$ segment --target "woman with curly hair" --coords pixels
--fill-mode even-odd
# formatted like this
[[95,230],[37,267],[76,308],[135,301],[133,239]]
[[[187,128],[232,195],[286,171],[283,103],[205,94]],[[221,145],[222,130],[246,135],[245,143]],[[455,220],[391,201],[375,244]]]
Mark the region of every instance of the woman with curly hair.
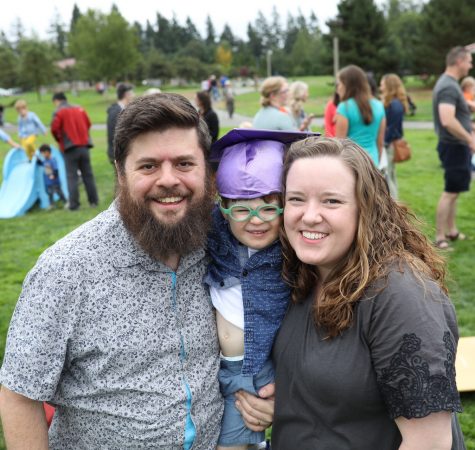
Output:
[[337,91],[340,97],[340,103],[338,104],[335,125],[335,136],[341,138],[348,137],[368,152],[375,165],[378,166],[383,149],[385,126],[386,122],[384,108],[381,102],[372,96],[371,89],[366,73],[359,67],[355,65],[351,65],[344,67],[338,74],[338,78]]
[[364,150],[349,139],[308,138],[291,146],[285,159],[283,176],[284,224],[281,235],[284,255],[283,277],[292,288],[292,302],[274,344],[273,356],[276,372],[276,397],[272,447],[276,450],[321,448],[343,450],[464,449],[463,439],[455,413],[462,410],[456,386],[454,365],[458,334],[454,307],[447,296],[444,262],[417,227],[414,215],[391,199],[383,177]]
[[392,197],[398,199],[398,188],[395,169],[394,158],[394,141],[403,138],[403,121],[404,115],[409,111],[409,106],[406,92],[401,79],[395,74],[387,74],[382,77],[380,84],[380,88],[382,99],[386,114],[386,127],[384,141],[388,159],[387,174],[387,180],[389,189]]

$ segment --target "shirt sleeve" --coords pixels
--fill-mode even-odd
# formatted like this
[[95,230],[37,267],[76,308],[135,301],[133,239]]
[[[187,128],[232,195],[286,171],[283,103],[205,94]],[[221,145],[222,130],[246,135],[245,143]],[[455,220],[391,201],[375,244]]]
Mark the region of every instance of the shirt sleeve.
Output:
[[7,133],[0,129],[0,140],[5,141],[3,142],[7,142],[10,141],[10,137]]
[[340,102],[337,107],[336,112],[336,114],[339,114],[343,116],[348,119],[349,117],[347,103],[345,102]]
[[368,340],[373,365],[376,372],[378,385],[391,418],[402,417],[409,418],[422,418],[433,412],[446,411],[461,411],[461,405],[455,379],[455,359],[458,334],[454,308],[451,302],[434,282],[414,276],[409,268],[405,268],[403,273],[394,271],[389,275],[387,287],[373,298],[360,302],[360,306],[368,311]]
[[457,105],[457,98],[458,100],[457,90],[455,89],[451,86],[447,86],[439,91],[438,96],[438,104],[449,104],[455,106]]
[[63,368],[66,356],[68,340],[76,317],[75,298],[76,288],[73,284],[65,282],[58,277],[58,266],[54,270],[38,265],[27,275],[22,292],[16,306],[10,325],[3,364],[0,373],[0,382],[11,390],[34,400],[43,401],[49,400],[54,396]]
[[32,112],[32,117],[35,124],[37,128],[38,134],[45,134],[46,132],[46,128],[39,118],[36,114]]

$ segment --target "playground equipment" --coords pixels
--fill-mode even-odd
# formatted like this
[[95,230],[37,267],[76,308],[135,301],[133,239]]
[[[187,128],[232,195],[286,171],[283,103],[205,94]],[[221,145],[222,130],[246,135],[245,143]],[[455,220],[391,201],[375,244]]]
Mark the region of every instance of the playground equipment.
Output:
[[[0,218],[11,218],[23,215],[39,201],[40,208],[45,209],[49,207],[50,203],[46,190],[44,180],[44,170],[42,166],[37,163],[39,158],[37,151],[30,163],[24,149],[12,149],[7,153],[3,167],[3,180],[0,190]],[[59,178],[61,187],[67,199],[68,196],[65,165],[63,157],[60,151],[52,146],[52,155],[57,161]]]

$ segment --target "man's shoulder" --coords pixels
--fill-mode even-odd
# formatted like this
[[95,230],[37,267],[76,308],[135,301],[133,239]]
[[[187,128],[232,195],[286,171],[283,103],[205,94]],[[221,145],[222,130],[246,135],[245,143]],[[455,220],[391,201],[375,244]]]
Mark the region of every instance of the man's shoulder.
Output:
[[130,238],[121,220],[117,208],[113,205],[94,218],[80,226],[48,248],[40,257],[39,263],[43,265],[52,265],[64,272],[82,272],[84,268],[101,268],[112,263],[119,249],[130,247]]

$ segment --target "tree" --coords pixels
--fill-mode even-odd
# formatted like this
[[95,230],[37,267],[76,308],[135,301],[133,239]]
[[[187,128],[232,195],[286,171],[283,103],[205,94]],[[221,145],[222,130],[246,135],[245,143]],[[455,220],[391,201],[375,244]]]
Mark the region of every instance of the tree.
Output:
[[216,34],[214,26],[211,19],[209,15],[208,15],[206,19],[206,36],[205,41],[207,45],[215,45],[216,41]]
[[376,74],[380,75],[388,69],[387,56],[384,51],[387,44],[387,40],[384,15],[376,6],[373,0],[341,0],[338,6],[338,13],[336,19],[328,22],[330,33],[327,37],[327,43],[331,46],[331,38],[336,35],[339,39],[340,61],[341,66],[345,66],[349,64],[357,64],[366,71],[372,71]]
[[18,80],[18,76],[19,64],[18,57],[10,43],[3,32],[1,32],[0,37],[0,85],[5,88],[16,87]]
[[473,26],[475,19],[475,0],[453,0],[449,2],[441,0],[430,0],[423,8],[421,15],[421,30],[420,39],[416,47],[415,51],[419,73],[438,74],[444,70],[445,64],[445,57],[450,48],[459,45],[466,45],[475,42],[475,31]]
[[41,100],[41,87],[46,84],[50,84],[55,74],[52,55],[54,54],[50,44],[40,40],[36,37],[31,38],[23,38],[18,45],[18,52],[20,56],[20,69],[19,74],[22,87],[26,89],[34,89],[37,93],[38,100]]
[[78,4],[74,4],[73,9],[71,21],[70,26],[70,33],[74,32],[75,27],[77,22],[82,15],[77,5]]
[[54,44],[56,50],[61,57],[66,57],[67,49],[66,50],[67,42],[67,33],[61,20],[61,18],[57,10],[55,10],[55,14],[52,21],[49,32],[52,37]]
[[229,46],[228,42],[223,42],[217,47],[216,52],[216,62],[223,68],[225,72],[228,72],[230,68],[232,61],[232,51]]
[[110,81],[128,78],[128,75],[134,72],[140,57],[138,50],[138,39],[135,31],[120,14],[117,10],[112,10],[109,16],[94,10],[89,10],[76,23],[75,30],[70,37],[71,51],[78,61],[80,74],[86,79],[94,81],[105,79]]

